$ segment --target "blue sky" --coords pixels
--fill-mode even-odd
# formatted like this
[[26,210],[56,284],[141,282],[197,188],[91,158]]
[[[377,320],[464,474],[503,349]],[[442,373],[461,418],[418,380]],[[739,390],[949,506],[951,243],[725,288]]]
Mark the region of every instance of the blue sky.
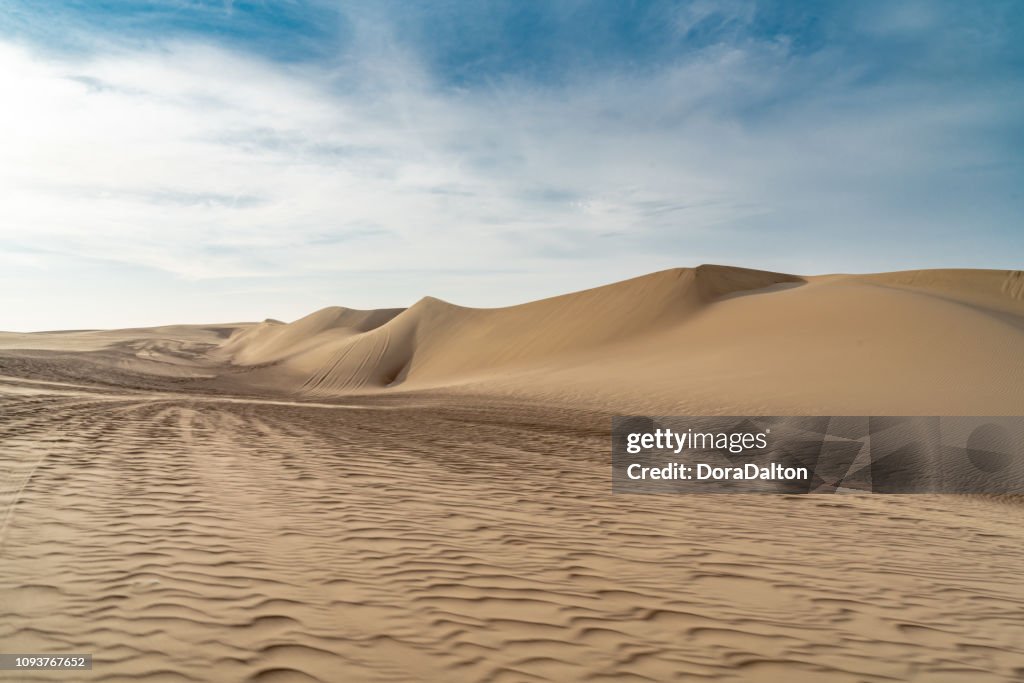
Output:
[[0,329],[23,330],[297,317],[324,305],[403,306],[429,294],[467,305],[506,305],[670,267],[715,262],[810,274],[932,267],[1024,268],[1024,5],[1018,2],[583,2],[69,1],[0,0],[0,184],[6,215],[0,223]]

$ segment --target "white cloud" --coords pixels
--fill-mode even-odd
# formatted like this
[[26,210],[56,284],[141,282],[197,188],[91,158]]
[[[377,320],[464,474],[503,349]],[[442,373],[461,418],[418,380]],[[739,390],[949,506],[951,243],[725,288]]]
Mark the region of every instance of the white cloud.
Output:
[[[493,91],[475,99],[440,95],[404,70],[398,82],[368,82],[360,72],[355,94],[336,88],[331,73],[288,69],[204,47],[179,44],[165,51],[113,55],[79,62],[43,60],[9,44],[0,49],[1,87],[9,104],[0,113],[3,158],[0,169],[7,196],[3,236],[24,245],[160,268],[188,278],[259,274],[268,260],[280,275],[331,267],[374,268],[416,266],[426,258],[439,266],[457,268],[500,257],[506,245],[496,237],[525,226],[535,230],[569,227],[602,232],[641,220],[647,207],[676,202],[680,193],[695,193],[703,202],[712,182],[658,153],[673,168],[652,168],[658,141],[615,122],[622,105],[586,89],[561,102],[540,91]],[[637,146],[632,158],[622,156],[623,146]]]
[[[84,58],[45,58],[17,44],[0,42],[0,178],[4,215],[0,223],[0,250],[30,278],[56,263],[100,261],[158,270],[181,279],[270,278],[291,289],[288,278],[337,277],[351,271],[408,271],[402,287],[381,288],[406,300],[335,300],[338,304],[399,305],[431,292],[469,304],[507,303],[661,268],[710,261],[809,271],[891,267],[891,262],[850,246],[900,230],[910,238],[965,217],[912,196],[958,163],[985,164],[1001,159],[998,145],[969,137],[1020,105],[1019,95],[958,101],[939,91],[848,87],[857,75],[792,57],[785,43],[709,48],[690,59],[643,75],[590,74],[557,88],[510,80],[471,90],[441,87],[410,55],[378,47],[331,67],[285,66],[199,44],[115,51]],[[513,271],[474,288],[446,273],[489,268]],[[0,327],[63,326],[60,311],[45,324],[0,318]],[[308,306],[297,300],[296,316]]]

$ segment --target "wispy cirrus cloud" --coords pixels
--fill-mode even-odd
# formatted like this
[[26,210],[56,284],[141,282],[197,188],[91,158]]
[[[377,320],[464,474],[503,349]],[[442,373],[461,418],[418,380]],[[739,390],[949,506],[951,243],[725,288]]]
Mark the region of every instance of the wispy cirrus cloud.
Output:
[[[0,230],[11,283],[67,277],[86,269],[106,287],[151,280],[94,323],[14,296],[5,299],[0,329],[183,321],[201,288],[215,281],[225,294],[216,317],[295,317],[317,304],[403,305],[428,292],[468,304],[502,304],[676,265],[713,261],[806,273],[950,265],[1011,267],[1024,257],[1020,225],[1024,94],[1019,77],[1019,16],[995,3],[988,14],[936,4],[837,6],[806,14],[772,3],[656,3],[626,10],[623,3],[496,4],[402,11],[387,2],[347,13],[313,2],[276,24],[255,5],[237,3],[141,3],[134,18],[98,4],[62,3],[55,12],[60,28],[76,38],[62,50],[39,44],[47,24],[19,3],[0,39],[0,180],[6,212]],[[144,319],[146,291],[173,292],[159,320]],[[311,287],[309,298],[285,304],[244,292],[293,292],[299,282]],[[330,31],[305,25],[313,16],[329,20]],[[69,289],[69,296],[91,297],[89,286]],[[289,53],[278,44],[291,37],[298,47]],[[960,53],[949,65],[943,45]]]

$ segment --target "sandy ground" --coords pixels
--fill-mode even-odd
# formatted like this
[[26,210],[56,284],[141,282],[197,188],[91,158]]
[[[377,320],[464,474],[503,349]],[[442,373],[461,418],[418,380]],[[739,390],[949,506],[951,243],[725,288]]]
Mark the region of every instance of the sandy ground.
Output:
[[[510,316],[428,302],[429,316],[330,309],[280,344],[278,323],[0,336],[0,641],[4,652],[82,652],[96,655],[91,672],[0,672],[0,680],[205,681],[1012,681],[1024,679],[1024,508],[1017,499],[958,496],[612,496],[607,432],[613,411],[683,407],[782,414],[800,407],[900,414],[1021,414],[1021,292],[1014,274],[975,272],[802,280],[738,271],[710,281],[690,271],[633,283],[612,295],[565,299]],[[602,305],[630,321],[576,335],[573,316]],[[531,316],[539,329],[561,322],[561,338],[514,334]],[[941,366],[955,350],[976,372],[965,385],[961,368]],[[780,383],[779,353],[788,342],[791,381]],[[859,311],[860,344],[842,324]],[[749,336],[723,334],[754,323]],[[456,332],[466,346],[445,351]],[[903,386],[931,376],[928,387]]]

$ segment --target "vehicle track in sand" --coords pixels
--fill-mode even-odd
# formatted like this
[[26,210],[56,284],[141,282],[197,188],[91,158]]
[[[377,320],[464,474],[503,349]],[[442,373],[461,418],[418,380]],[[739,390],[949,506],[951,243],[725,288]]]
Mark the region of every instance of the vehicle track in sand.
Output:
[[94,653],[91,672],[0,672],[0,680],[171,681],[822,681],[1011,681],[1024,676],[1024,514],[1017,503],[960,496],[612,496],[604,415],[485,399],[312,406],[285,401],[136,392],[0,378],[0,568],[0,642],[6,652]]

